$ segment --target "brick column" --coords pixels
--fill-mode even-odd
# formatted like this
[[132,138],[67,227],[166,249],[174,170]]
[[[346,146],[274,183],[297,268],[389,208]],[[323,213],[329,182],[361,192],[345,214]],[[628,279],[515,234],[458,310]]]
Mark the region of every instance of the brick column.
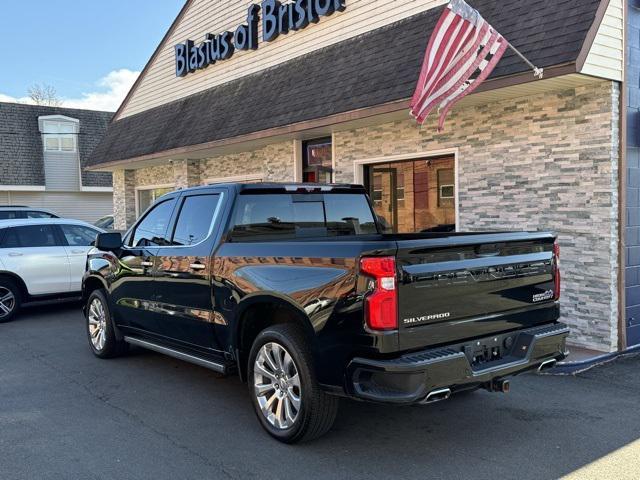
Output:
[[200,172],[200,160],[189,160],[173,160],[174,179],[176,188],[186,188],[201,185]]
[[136,218],[135,211],[135,175],[133,170],[117,170],[113,172],[113,192],[114,214],[114,229],[121,230],[125,230],[134,223]]

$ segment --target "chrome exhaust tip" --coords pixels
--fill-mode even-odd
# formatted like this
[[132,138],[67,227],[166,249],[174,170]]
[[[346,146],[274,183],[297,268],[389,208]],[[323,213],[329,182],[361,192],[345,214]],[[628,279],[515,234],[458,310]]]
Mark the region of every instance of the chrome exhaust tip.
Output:
[[442,401],[448,399],[451,395],[451,390],[448,388],[444,388],[442,389],[438,389],[430,392],[426,397],[421,403],[425,404],[439,402],[437,401]]
[[543,362],[542,362],[538,368],[538,373],[542,372],[542,371],[550,369],[554,367],[558,360],[554,359],[550,359]]

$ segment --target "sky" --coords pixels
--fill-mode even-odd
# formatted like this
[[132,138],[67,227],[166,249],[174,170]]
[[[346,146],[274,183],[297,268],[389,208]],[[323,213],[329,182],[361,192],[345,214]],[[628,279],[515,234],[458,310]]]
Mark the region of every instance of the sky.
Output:
[[29,103],[28,88],[35,84],[46,84],[55,88],[65,107],[115,111],[123,99],[182,7],[185,0],[0,0],[0,101]]

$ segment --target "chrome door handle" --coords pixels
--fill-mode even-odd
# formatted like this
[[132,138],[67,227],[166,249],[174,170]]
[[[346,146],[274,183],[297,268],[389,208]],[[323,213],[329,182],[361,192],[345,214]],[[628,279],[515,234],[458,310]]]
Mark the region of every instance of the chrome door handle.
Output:
[[189,265],[190,269],[195,270],[204,270],[206,267],[206,265],[198,263],[193,263]]
[[139,264],[143,267],[151,267],[153,266],[153,262],[143,261]]
[[8,255],[8,256],[13,257],[23,256],[23,254],[18,252],[10,252]]
[[71,253],[76,254],[82,254],[86,252],[83,250],[72,250]]

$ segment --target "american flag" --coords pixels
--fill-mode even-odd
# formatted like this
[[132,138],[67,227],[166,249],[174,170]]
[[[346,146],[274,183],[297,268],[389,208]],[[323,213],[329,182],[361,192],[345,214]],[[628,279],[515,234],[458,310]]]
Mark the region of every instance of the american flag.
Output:
[[411,113],[419,124],[423,124],[430,113],[437,107],[440,112],[438,129],[442,130],[446,116],[452,107],[463,98],[474,91],[490,74],[503,55],[509,44],[480,14],[463,0],[451,0],[437,23],[429,41],[417,87],[411,103]]

